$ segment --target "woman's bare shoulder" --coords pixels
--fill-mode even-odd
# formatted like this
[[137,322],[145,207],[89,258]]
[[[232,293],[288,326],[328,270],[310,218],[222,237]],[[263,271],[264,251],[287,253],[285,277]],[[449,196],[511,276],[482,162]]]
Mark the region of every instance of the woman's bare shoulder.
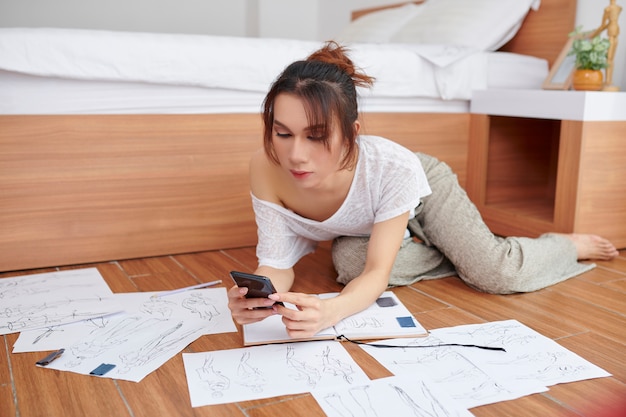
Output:
[[263,149],[259,149],[253,153],[250,160],[249,177],[251,191],[257,198],[275,203],[279,203],[280,199],[277,194],[279,177],[278,176],[278,166],[268,158]]

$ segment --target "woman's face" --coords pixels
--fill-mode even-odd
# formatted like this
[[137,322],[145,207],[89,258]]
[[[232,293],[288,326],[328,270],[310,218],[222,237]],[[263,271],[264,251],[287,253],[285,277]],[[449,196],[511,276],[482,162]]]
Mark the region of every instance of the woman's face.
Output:
[[277,95],[274,105],[273,145],[275,153],[282,168],[299,187],[315,189],[314,188],[332,187],[332,176],[339,171],[344,153],[340,129],[333,128],[328,139],[329,149],[321,139],[321,132],[314,126],[310,126],[302,100],[298,97],[287,93]]

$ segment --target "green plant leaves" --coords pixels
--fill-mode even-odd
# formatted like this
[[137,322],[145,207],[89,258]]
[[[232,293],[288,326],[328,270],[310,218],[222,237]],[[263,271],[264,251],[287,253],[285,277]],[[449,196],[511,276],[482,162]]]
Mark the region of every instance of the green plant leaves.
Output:
[[608,67],[608,51],[610,44],[609,40],[598,35],[593,38],[589,38],[586,33],[581,33],[579,28],[568,35],[571,37],[575,37],[568,55],[574,55],[576,59],[576,69],[582,69],[599,70]]

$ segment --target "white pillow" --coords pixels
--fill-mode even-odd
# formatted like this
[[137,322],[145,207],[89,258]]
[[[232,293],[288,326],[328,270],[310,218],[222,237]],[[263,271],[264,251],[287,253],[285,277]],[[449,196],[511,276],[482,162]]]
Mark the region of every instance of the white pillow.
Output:
[[486,51],[494,51],[503,45],[515,35],[527,13],[532,8],[536,10],[541,0],[428,0],[421,6],[421,11],[410,19],[390,40],[392,42],[463,45]]
[[409,3],[400,7],[390,8],[367,14],[353,21],[340,32],[334,39],[341,43],[385,43],[390,41],[391,37],[397,33],[407,22],[419,13],[421,7],[415,4]]

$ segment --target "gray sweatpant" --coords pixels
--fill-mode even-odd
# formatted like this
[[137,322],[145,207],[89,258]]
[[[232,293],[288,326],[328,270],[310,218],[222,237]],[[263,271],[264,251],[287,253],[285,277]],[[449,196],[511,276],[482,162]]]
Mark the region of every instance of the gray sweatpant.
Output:
[[[504,238],[494,235],[485,224],[480,214],[458,182],[457,178],[448,165],[428,155],[417,153],[425,171],[433,194],[424,198],[416,210],[416,217],[409,221],[408,228],[421,243],[411,238],[405,239],[396,258],[389,282],[390,286],[409,285],[420,280],[457,275],[470,286],[485,292],[502,294],[534,291],[557,283],[592,269],[595,265],[577,263],[576,248],[571,240],[559,234],[545,234],[537,238],[512,237]],[[368,238],[358,237],[338,237],[333,243],[332,253],[334,264],[338,274],[337,281],[345,284],[360,274],[364,270]]]

